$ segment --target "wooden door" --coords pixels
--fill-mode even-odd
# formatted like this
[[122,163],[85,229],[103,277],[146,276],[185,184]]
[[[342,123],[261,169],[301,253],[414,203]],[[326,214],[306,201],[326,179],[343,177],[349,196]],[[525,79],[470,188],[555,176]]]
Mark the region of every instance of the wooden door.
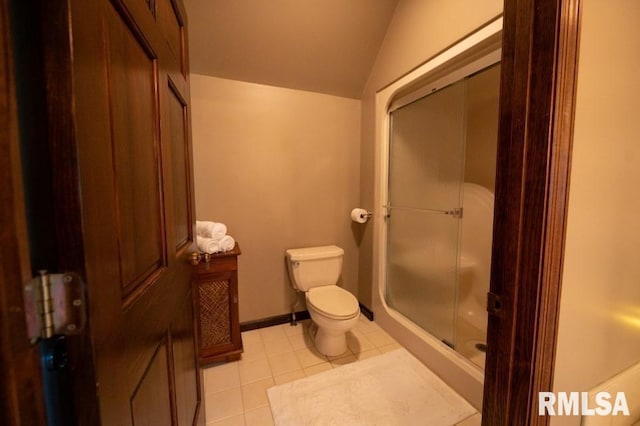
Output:
[[193,184],[189,122],[189,92],[185,11],[180,0],[58,0],[42,2],[47,110],[54,203],[51,216],[57,233],[58,269],[79,271],[86,279],[89,323],[83,335],[69,339],[75,416],[79,424],[128,425],[188,425],[204,420],[204,415],[199,416],[200,382],[196,361],[188,255],[192,249],[194,222]]

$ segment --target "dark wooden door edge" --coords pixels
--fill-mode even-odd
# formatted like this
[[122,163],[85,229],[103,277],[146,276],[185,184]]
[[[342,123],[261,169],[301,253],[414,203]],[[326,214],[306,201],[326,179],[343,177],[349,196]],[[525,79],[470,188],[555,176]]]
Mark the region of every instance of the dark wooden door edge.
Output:
[[501,296],[501,309],[489,317],[487,362],[483,406],[483,425],[547,425],[549,418],[537,416],[538,392],[552,390],[559,301],[561,285],[571,154],[580,18],[580,0],[517,0],[505,2],[496,196],[491,292]]
[[0,359],[3,369],[0,378],[0,425],[37,425],[44,424],[46,420],[41,378],[39,354],[36,346],[31,346],[26,338],[27,334],[23,310],[22,283],[30,278],[30,266],[22,180],[16,99],[15,70],[13,43],[10,31],[11,25],[8,1],[0,3],[0,198],[0,230],[0,342]]
[[[53,225],[56,231],[55,238],[57,246],[64,246],[64,250],[59,250],[57,258],[57,269],[76,271],[86,280],[84,245],[82,238],[81,198],[79,182],[78,153],[76,130],[76,113],[73,100],[74,92],[72,77],[74,62],[71,34],[71,2],[63,1],[41,2],[41,21],[42,33],[48,35],[43,38],[44,74],[46,91],[47,125],[50,164],[55,164],[58,171],[66,171],[51,174],[54,204],[59,209],[64,209],[64,214],[53,214]],[[97,383],[94,365],[94,350],[91,335],[91,325],[89,322],[81,334],[70,337],[67,341],[69,354],[74,363],[70,375],[73,400],[83,402],[74,404],[74,416],[78,424],[83,425],[93,424],[100,418]],[[94,18],[85,13],[88,22]]]

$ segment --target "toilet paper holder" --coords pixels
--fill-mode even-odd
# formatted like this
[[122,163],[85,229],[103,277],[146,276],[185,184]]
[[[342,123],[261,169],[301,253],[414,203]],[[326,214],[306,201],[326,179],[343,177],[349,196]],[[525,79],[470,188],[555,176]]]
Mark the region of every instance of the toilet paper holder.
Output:
[[352,221],[359,223],[363,223],[367,222],[367,220],[373,216],[373,212],[360,208],[356,208],[351,211],[351,217]]

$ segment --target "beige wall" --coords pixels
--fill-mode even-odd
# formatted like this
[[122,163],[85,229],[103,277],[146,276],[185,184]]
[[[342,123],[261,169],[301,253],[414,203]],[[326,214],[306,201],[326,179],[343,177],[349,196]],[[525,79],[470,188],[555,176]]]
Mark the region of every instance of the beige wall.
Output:
[[[382,88],[400,77],[454,43],[498,16],[502,11],[503,0],[485,0],[469,2],[468,0],[402,0],[398,4],[363,94],[361,127],[362,131],[360,183],[360,205],[368,209],[378,208],[374,205],[375,93]],[[360,259],[358,275],[358,291],[361,302],[370,307],[372,306],[372,284],[373,226],[366,226],[360,245]]]
[[196,211],[197,218],[225,222],[230,233],[239,243],[243,253],[239,259],[240,321],[247,321],[288,313],[294,296],[285,267],[284,252],[287,248],[332,244],[345,248],[342,286],[357,295],[357,277],[358,253],[356,243],[359,228],[353,228],[349,216],[350,210],[358,205],[359,189],[360,102],[356,100],[198,75],[191,75],[191,85]]
[[[637,186],[640,181],[640,121],[638,117],[640,110],[640,46],[640,3],[636,0],[583,0],[578,86],[565,258],[554,388],[555,391],[586,391],[640,360],[640,191]],[[551,423],[555,425],[579,425],[579,418],[557,418]]]

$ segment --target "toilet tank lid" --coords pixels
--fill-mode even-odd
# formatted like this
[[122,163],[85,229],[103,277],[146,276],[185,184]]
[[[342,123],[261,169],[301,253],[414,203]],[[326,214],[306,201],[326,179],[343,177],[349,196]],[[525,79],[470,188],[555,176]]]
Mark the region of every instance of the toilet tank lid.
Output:
[[338,246],[332,245],[327,246],[312,247],[291,249],[286,250],[286,256],[293,261],[299,261],[329,258],[344,256],[344,250]]

